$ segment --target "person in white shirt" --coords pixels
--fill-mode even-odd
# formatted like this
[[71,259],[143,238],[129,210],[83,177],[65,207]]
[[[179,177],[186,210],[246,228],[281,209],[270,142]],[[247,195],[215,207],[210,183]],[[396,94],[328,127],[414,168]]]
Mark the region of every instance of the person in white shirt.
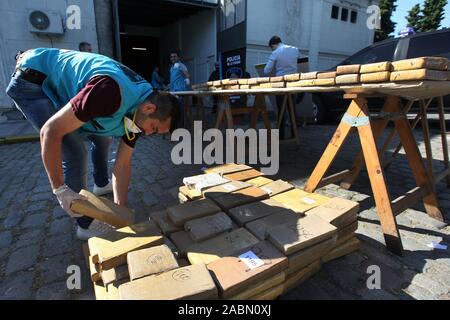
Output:
[[[269,42],[269,46],[273,52],[270,56],[268,61],[265,67],[264,72],[267,76],[283,76],[298,73],[298,60],[301,55],[299,49],[293,46],[288,45],[284,44],[279,36],[273,36]],[[285,122],[286,124],[285,117],[282,120],[280,130],[280,138],[283,139],[285,138]],[[278,113],[280,113],[283,101],[283,96],[277,96],[277,101]],[[294,97],[294,101],[296,101],[296,97]]]

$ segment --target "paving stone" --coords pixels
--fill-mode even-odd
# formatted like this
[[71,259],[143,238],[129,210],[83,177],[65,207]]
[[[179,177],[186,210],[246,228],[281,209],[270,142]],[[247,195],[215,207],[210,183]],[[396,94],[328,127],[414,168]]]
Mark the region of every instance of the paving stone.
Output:
[[420,287],[425,288],[435,297],[443,294],[447,294],[449,291],[449,289],[443,286],[438,282],[432,279],[428,276],[425,274],[418,274],[412,279],[411,284]]
[[72,232],[73,224],[71,219],[67,218],[65,219],[61,219],[55,220],[51,223],[49,233],[50,231],[50,235],[56,235],[61,234],[68,233]]
[[32,202],[36,201],[40,201],[52,199],[52,193],[50,192],[44,192],[40,193],[36,193],[31,196],[29,200]]
[[44,234],[44,229],[30,229],[26,231],[25,231],[19,235],[19,237],[16,243],[15,242],[15,247],[18,248],[27,246],[41,242],[41,241],[44,237],[45,233]]
[[20,212],[11,211],[6,218],[3,223],[4,228],[7,229],[13,228],[19,225],[19,224],[22,219],[22,213]]
[[142,201],[145,205],[150,207],[155,205],[158,204],[159,200],[150,192],[146,192],[148,193],[144,193],[142,197]]
[[5,231],[0,233],[0,248],[7,247],[11,245],[12,241],[12,235],[11,231]]
[[22,272],[11,276],[5,277],[4,281],[0,285],[0,299],[9,300],[17,300],[30,299],[32,296],[32,290],[31,290],[33,283],[34,273],[30,272]]
[[68,217],[68,215],[59,205],[53,208],[52,215],[54,219],[58,219],[66,217]]
[[39,245],[34,245],[23,248],[21,248],[11,253],[6,267],[5,274],[8,275],[13,273],[17,271],[26,270],[32,267],[34,267],[38,257],[39,251]]
[[72,265],[72,259],[70,253],[64,255],[60,255],[48,258],[38,264],[37,268],[40,272],[40,278],[43,283],[50,283],[62,279],[66,279],[68,275],[67,274],[67,270],[68,266]]
[[33,201],[29,207],[28,205],[27,212],[30,214],[40,213],[47,208],[49,202],[47,201]]
[[66,300],[68,297],[67,290],[67,286],[65,281],[61,281],[59,282],[53,283],[42,287],[37,290],[35,298],[37,300]]
[[69,233],[68,234],[64,234],[47,238],[44,245],[43,254],[45,257],[49,257],[66,253],[71,252],[74,244],[72,239],[72,235],[73,234]]
[[45,213],[41,213],[33,215],[26,217],[23,223],[21,224],[22,228],[41,228],[45,226],[48,215],[49,217],[48,213],[43,212]]

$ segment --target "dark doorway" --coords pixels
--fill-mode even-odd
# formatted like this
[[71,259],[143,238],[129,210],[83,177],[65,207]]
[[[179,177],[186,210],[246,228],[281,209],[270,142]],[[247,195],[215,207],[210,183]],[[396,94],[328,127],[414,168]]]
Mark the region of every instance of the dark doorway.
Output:
[[151,76],[154,68],[158,65],[160,60],[159,51],[159,38],[143,36],[134,36],[123,34],[121,37],[122,62],[147,80],[151,82]]

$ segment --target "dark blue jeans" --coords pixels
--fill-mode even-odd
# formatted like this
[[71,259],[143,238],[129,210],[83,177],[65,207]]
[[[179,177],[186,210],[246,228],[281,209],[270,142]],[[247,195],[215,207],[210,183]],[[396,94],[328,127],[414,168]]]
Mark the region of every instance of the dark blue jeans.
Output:
[[[96,185],[102,187],[108,185],[108,161],[112,139],[113,138],[84,134],[79,131],[68,134],[63,138],[62,151],[63,160],[62,165],[66,184],[76,192],[87,188],[87,171],[88,167],[87,152],[84,143],[85,137],[91,141],[91,154],[94,171],[93,173],[94,179]],[[16,106],[38,132],[43,126],[57,111],[52,102],[43,91],[41,86],[27,81],[19,77],[13,77],[6,91],[8,95],[14,102]],[[82,228],[87,228],[93,220],[87,217],[77,218],[78,223]]]

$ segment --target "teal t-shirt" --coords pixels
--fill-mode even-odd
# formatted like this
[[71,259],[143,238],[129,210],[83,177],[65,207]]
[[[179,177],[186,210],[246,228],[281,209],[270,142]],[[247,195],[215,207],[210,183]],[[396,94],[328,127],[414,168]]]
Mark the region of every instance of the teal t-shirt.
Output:
[[123,121],[125,116],[131,117],[138,107],[153,91],[152,86],[144,79],[132,70],[120,63],[103,55],[50,48],[37,48],[27,52],[20,63],[20,68],[30,68],[44,73],[47,77],[42,86],[43,90],[52,101],[56,109],[60,109],[64,106],[85,87],[89,80],[97,76],[108,76],[115,80],[120,88],[121,98],[120,107],[112,116],[95,118],[95,123],[89,122],[80,128],[86,132],[99,135],[122,137],[125,133]]

